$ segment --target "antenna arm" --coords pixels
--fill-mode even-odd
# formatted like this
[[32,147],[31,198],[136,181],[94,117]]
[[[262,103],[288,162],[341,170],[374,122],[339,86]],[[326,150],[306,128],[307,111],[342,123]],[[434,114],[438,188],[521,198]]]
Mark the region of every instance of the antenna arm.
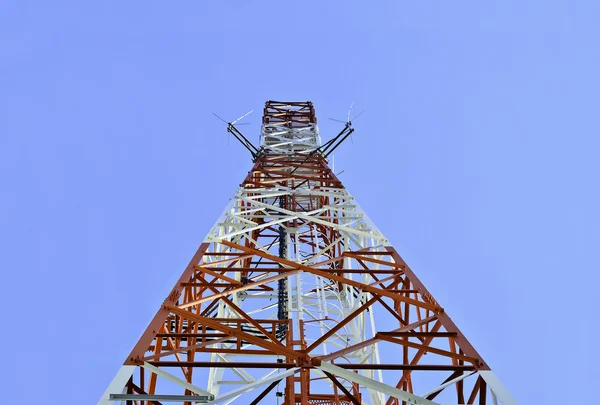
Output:
[[253,158],[257,158],[256,157],[259,151],[233,124],[229,123],[228,126],[227,131],[233,134],[236,139],[250,152]]
[[[355,130],[348,125],[350,124],[346,124],[342,131],[333,138],[320,147],[319,149],[322,154],[326,156],[330,153],[345,140],[347,136],[351,134]],[[328,152],[329,148],[333,146],[337,140],[341,138],[342,136],[343,138],[332,150]]]
[[334,146],[326,153],[324,154],[326,158],[327,157],[348,138],[354,131],[353,127],[352,129],[351,127],[345,134],[339,142]]

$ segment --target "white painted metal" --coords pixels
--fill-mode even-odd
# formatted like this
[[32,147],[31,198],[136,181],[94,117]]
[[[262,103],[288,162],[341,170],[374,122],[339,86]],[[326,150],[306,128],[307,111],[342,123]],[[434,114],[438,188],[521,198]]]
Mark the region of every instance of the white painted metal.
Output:
[[441,405],[437,403],[399,389],[370,378],[357,374],[350,370],[347,370],[327,362],[322,362],[319,368],[330,373],[344,378],[351,381],[356,382],[363,386],[383,393],[395,398],[405,401],[410,404],[421,405]]
[[492,392],[493,392],[502,405],[517,405],[517,403],[510,393],[497,377],[494,372],[490,370],[480,371],[479,374],[487,384]]
[[473,371],[469,373],[466,373],[451,380],[421,395],[421,397],[426,397],[432,394],[442,390],[447,387],[467,378],[476,373],[476,371]]
[[[246,391],[242,392],[238,392],[240,393],[236,395],[228,395],[230,396],[223,405],[227,405],[231,403],[236,400],[245,392],[248,392]],[[274,374],[280,370],[273,370],[260,378],[257,380],[263,380],[269,377]]]
[[490,390],[492,398],[493,404],[494,405],[498,405],[498,401],[497,397],[493,391],[491,390]]
[[[278,187],[276,191],[272,189],[238,189],[224,213],[207,235],[206,242],[219,242],[224,239],[236,242],[244,238],[251,239],[251,231],[268,226],[279,226],[298,218],[308,221],[302,229],[287,229],[288,259],[308,265],[318,263],[329,248],[340,241],[334,240],[316,252],[306,256],[300,254],[304,247],[298,243],[298,235],[307,235],[316,240],[319,236],[315,223],[339,230],[346,246],[355,245],[354,250],[367,248],[383,250],[388,240],[372,224],[351,195],[345,189],[333,188],[310,189]],[[313,329],[310,323],[304,324],[308,331],[321,331],[306,337],[309,345],[319,337],[372,296],[362,293],[356,300],[348,288],[340,293],[329,290],[324,280],[319,277],[308,274],[299,274],[287,280],[288,304],[288,317],[294,320],[294,333],[298,333],[300,319],[305,317],[316,322]],[[375,330],[374,310],[367,315],[363,314],[324,342],[318,352],[327,354],[329,345],[338,350],[365,339],[364,333],[369,324],[369,330]],[[274,204],[275,198],[281,196],[294,196],[297,201],[326,196],[332,203],[307,212],[293,212]],[[359,363],[379,362],[378,354],[372,347],[347,355]],[[208,391],[217,394],[222,383],[223,368],[209,370]],[[265,305],[251,310],[255,316],[276,311],[275,305]],[[380,405],[384,403],[382,394],[372,391],[371,395],[371,405]],[[277,298],[272,295],[247,294],[246,298]],[[290,235],[295,239],[296,256],[291,255]],[[210,361],[224,361],[229,355],[219,357],[212,355]],[[257,249],[269,252],[268,247],[254,241]],[[328,210],[336,213],[336,217],[326,217],[321,214]],[[363,370],[363,374],[375,377],[373,371]],[[258,219],[266,221],[263,225],[255,225]],[[360,281],[371,282],[370,275]],[[279,242],[275,241],[271,249],[277,248]],[[231,346],[223,343],[219,347],[226,348]],[[225,258],[212,257],[216,262]],[[381,380],[383,376],[378,372],[377,378]],[[281,149],[281,145],[270,145]],[[239,317],[236,313],[229,316]],[[349,258],[349,269],[352,264]],[[326,322],[321,319],[332,319]]]
[[132,375],[136,368],[136,366],[130,365],[123,365],[119,370],[100,399],[97,403],[97,405],[112,405],[113,402],[110,399],[110,394],[122,393],[126,383]]
[[250,384],[246,385],[217,397],[212,401],[209,402],[209,404],[214,404],[225,401],[230,399],[235,398],[248,391],[252,390],[256,388],[279,380],[292,375],[301,369],[299,368],[293,368],[267,378],[260,379]]
[[190,383],[167,372],[144,361],[143,368],[144,368],[166,379],[199,395],[203,395],[211,397],[214,397],[214,395]]
[[282,124],[264,124],[261,129],[260,144],[262,148],[269,153],[282,154],[297,152],[309,153],[315,151],[321,144],[321,140],[318,127],[315,123],[306,127],[298,128],[290,128]]

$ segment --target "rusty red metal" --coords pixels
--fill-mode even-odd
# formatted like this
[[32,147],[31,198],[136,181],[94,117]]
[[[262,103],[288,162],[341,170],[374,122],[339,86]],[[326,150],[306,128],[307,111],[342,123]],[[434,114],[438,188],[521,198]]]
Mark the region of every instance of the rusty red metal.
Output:
[[[417,373],[447,373],[441,384],[471,371],[490,370],[486,363],[393,247],[349,249],[347,239],[343,238],[342,216],[332,208],[336,202],[325,190],[344,190],[344,186],[331,170],[324,156],[319,154],[288,153],[278,155],[264,154],[259,157],[241,184],[248,200],[240,200],[238,210],[251,209],[252,198],[266,200],[265,192],[287,190],[277,195],[277,209],[290,215],[283,223],[288,229],[301,229],[310,223],[312,233],[289,235],[291,250],[302,244],[323,259],[311,264],[289,259],[266,248],[281,239],[281,225],[272,225],[259,215],[247,224],[252,230],[240,237],[207,240],[200,247],[124,363],[137,366],[147,363],[156,367],[181,370],[186,381],[192,383],[198,371],[206,368],[285,369],[300,368],[298,375],[288,376],[259,390],[251,403],[258,403],[280,385],[279,393],[284,405],[301,404],[363,404],[365,387],[324,371],[324,378],[312,374],[326,361],[357,373],[367,370],[398,371],[400,376],[392,385],[413,394],[413,380]],[[327,287],[315,288],[308,293],[351,291],[367,297],[342,319],[323,318],[295,323],[293,319],[261,318],[246,309],[239,298],[251,293],[276,294],[280,281],[299,274],[307,274],[323,279]],[[315,351],[328,339],[339,333],[350,323],[374,310],[388,319],[371,337],[325,354]],[[264,110],[263,123],[283,125],[295,128],[316,124],[315,112],[311,102],[284,102],[268,101]],[[140,372],[132,376],[127,386],[128,393],[153,395],[157,393],[157,374],[140,366]],[[460,382],[455,385],[456,401],[486,403],[486,383],[479,377],[470,387]],[[363,364],[346,361],[350,354],[376,345],[387,350],[384,362]],[[310,322],[331,322],[328,331],[311,341],[306,338]],[[215,361],[214,356],[224,354],[243,356],[265,356],[269,361]],[[218,316],[222,307],[227,307],[236,317]],[[386,405],[407,403],[390,396]],[[433,400],[443,389],[428,396]],[[435,362],[427,361],[425,355],[435,358]],[[192,391],[185,389],[181,394],[190,395]],[[313,191],[299,194],[295,190]],[[295,250],[294,255],[299,258],[301,252]]]
[[270,124],[283,125],[295,128],[305,127],[311,124],[316,124],[317,120],[313,104],[309,101],[305,102],[289,102],[273,101],[271,100],[266,102],[263,115],[263,124]]

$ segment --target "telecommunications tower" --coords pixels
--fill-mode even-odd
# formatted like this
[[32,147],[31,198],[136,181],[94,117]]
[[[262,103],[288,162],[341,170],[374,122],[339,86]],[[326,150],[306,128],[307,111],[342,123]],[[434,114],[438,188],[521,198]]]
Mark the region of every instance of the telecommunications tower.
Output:
[[516,401],[403,259],[371,221],[329,167],[327,158],[354,130],[349,119],[339,134],[322,144],[312,102],[266,102],[258,148],[237,129],[236,122],[228,123],[228,129],[251,153],[254,164],[228,204],[99,401],[99,405],[119,403],[135,405],[172,403],[316,405],[496,404],[515,405]]

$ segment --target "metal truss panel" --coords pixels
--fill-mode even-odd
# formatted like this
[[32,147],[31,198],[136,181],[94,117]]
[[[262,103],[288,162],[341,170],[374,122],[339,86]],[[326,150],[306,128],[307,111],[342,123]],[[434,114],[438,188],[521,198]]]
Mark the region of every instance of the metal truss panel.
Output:
[[[471,344],[327,165],[327,151],[335,147],[335,139],[321,145],[312,103],[267,102],[263,119],[261,143],[252,167],[127,359],[98,404],[107,405],[113,399],[161,402],[157,398],[179,399],[181,403],[191,404],[193,394],[208,398],[214,403],[258,404],[262,399],[279,397],[284,405],[340,405],[469,404],[517,404]],[[336,138],[342,140],[352,132],[349,122]]]

